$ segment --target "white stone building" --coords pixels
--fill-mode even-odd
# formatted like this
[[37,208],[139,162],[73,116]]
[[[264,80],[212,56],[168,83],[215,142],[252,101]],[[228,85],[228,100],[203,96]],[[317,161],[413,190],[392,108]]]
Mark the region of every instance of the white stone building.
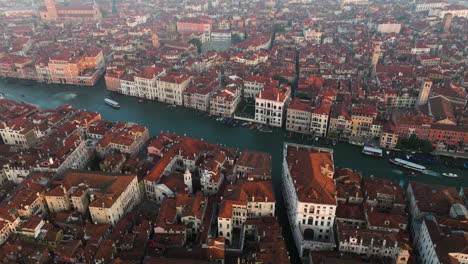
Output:
[[284,86],[279,88],[269,88],[261,92],[256,96],[255,101],[255,122],[262,124],[275,127],[282,127],[285,119],[286,107],[290,100],[291,94],[291,88],[287,86]]
[[334,235],[333,227],[335,219],[335,214],[337,206],[335,181],[333,179],[334,168],[333,161],[333,155],[331,150],[316,148],[301,145],[289,144],[285,144],[283,164],[283,170],[282,185],[286,208],[294,239],[300,256],[306,255],[308,251],[330,250],[335,247]]

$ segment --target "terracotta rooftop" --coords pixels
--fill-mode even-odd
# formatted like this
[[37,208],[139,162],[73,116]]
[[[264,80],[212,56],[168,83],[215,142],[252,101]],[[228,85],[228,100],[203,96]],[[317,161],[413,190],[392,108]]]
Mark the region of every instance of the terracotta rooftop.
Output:
[[336,194],[335,183],[332,177],[334,172],[333,153],[325,149],[321,149],[305,146],[286,144],[286,160],[296,191],[298,198],[300,202],[326,204],[336,204]]

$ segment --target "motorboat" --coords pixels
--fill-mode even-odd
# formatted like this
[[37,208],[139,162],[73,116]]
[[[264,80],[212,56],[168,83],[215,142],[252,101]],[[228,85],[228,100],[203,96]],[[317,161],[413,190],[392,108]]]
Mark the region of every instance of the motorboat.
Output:
[[120,108],[120,104],[119,103],[108,98],[105,98],[104,101],[106,104],[118,109]]
[[401,159],[397,158],[393,159],[391,159],[388,161],[396,165],[401,166],[405,168],[420,172],[421,172],[427,169],[423,166],[418,164]]
[[442,174],[444,177],[457,178],[459,177],[457,174],[453,173],[442,173]]

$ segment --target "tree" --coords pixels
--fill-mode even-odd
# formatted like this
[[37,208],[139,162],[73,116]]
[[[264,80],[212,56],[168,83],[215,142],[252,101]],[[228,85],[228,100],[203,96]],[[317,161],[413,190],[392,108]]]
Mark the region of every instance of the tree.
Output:
[[285,30],[284,25],[280,24],[275,24],[273,28],[275,33],[280,32],[285,32]]
[[302,92],[298,92],[296,95],[296,98],[301,99],[309,100],[311,99],[306,93]]
[[238,34],[233,34],[231,38],[231,41],[233,45],[237,44],[243,41],[242,40],[242,39],[240,35]]
[[202,43],[198,38],[191,38],[193,39],[189,40],[189,43],[197,47],[198,52],[201,53]]
[[412,134],[408,139],[402,139],[398,141],[397,146],[398,149],[410,151],[419,151],[425,153],[429,153],[433,151],[433,147],[431,142],[427,140],[419,139],[416,135]]
[[274,80],[278,80],[280,83],[281,84],[285,84],[291,86],[292,86],[292,83],[284,77],[279,75],[280,74],[275,74],[273,77]]

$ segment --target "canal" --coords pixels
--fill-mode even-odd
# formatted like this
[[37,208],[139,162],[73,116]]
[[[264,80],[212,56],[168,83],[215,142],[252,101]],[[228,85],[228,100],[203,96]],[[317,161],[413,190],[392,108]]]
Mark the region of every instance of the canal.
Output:
[[[311,144],[334,149],[334,156],[335,166],[339,168],[349,168],[360,171],[366,177],[373,176],[390,179],[397,182],[409,179],[422,182],[455,186],[468,186],[468,176],[466,170],[449,168],[442,166],[428,166],[428,171],[413,178],[408,178],[401,168],[391,164],[384,158],[374,158],[361,154],[361,148],[347,144],[327,145],[316,142],[300,139],[287,139],[283,130],[276,129],[271,133],[264,133],[257,131],[251,131],[244,127],[233,128],[221,124],[212,118],[202,117],[196,111],[179,107],[173,109],[162,103],[154,102],[139,103],[137,98],[130,97],[108,92],[102,79],[95,87],[64,86],[45,84],[35,84],[31,86],[23,86],[19,83],[8,83],[4,80],[0,80],[0,91],[6,98],[38,105],[41,109],[52,108],[66,104],[70,104],[77,108],[99,112],[103,118],[112,121],[128,121],[137,123],[148,127],[152,135],[156,135],[163,131],[167,131],[179,134],[184,134],[211,142],[238,148],[242,150],[250,149],[267,152],[272,155],[273,167],[273,181],[279,202],[278,207],[281,226],[286,229],[287,222],[281,196],[280,185],[283,145],[285,141],[304,144]],[[102,102],[105,96],[117,101],[121,104],[121,109],[117,110],[106,105]],[[446,178],[441,176],[441,172],[451,172],[459,174],[460,178]],[[292,245],[289,234],[286,237],[289,246]]]

